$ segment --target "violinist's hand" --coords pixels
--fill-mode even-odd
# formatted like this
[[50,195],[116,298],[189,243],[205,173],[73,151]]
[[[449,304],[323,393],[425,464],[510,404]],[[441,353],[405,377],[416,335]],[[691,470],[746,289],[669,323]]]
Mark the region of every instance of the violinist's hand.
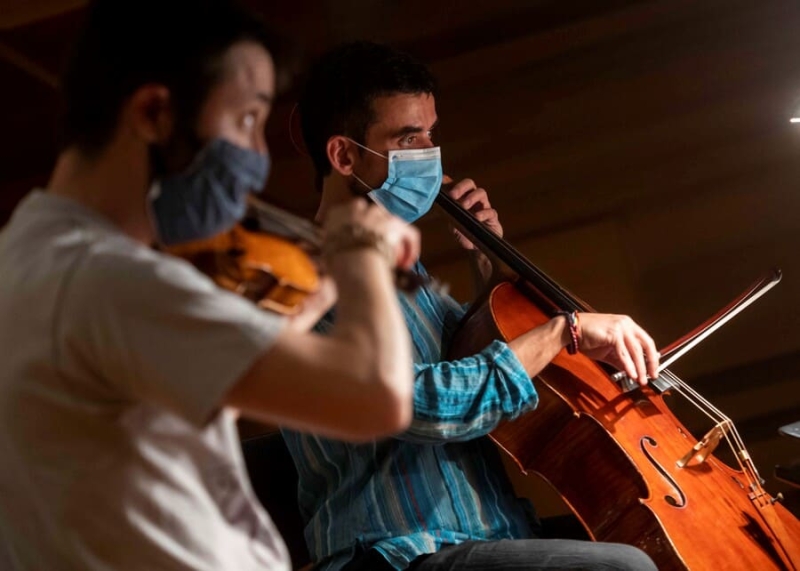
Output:
[[[492,208],[486,190],[478,187],[472,179],[463,179],[448,190],[449,196],[454,199],[465,209],[471,212],[475,218],[500,237],[503,237],[503,229],[500,223],[497,211]],[[457,229],[452,230],[462,248],[469,250],[475,250],[474,244]],[[453,179],[445,175],[443,182],[447,184],[451,183]]]
[[[386,209],[370,203],[360,197],[351,201],[332,207],[327,214],[323,228],[326,237],[335,236],[341,232],[352,233],[348,228],[356,227],[373,234],[386,244],[392,268],[410,269],[420,256],[420,238],[419,231],[414,227],[409,225],[399,218],[389,213]],[[381,244],[375,244],[376,248],[382,248]]]
[[659,360],[660,356],[652,339],[645,331],[628,316],[621,315],[590,313],[578,313],[580,351],[592,359],[603,361],[623,371],[642,386],[647,385],[647,377],[656,378],[658,374]]
[[293,315],[288,318],[286,328],[294,332],[303,333],[310,331],[313,327],[335,303],[337,299],[337,292],[334,280],[329,276],[322,276],[320,279],[320,285],[318,291],[304,299],[299,312]]

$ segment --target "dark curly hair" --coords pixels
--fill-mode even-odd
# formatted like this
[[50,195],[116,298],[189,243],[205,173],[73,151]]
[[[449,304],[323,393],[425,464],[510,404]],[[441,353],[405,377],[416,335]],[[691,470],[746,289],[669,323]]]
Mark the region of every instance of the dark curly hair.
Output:
[[261,44],[272,56],[278,69],[280,59],[291,52],[289,43],[268,31],[259,18],[229,0],[96,0],[89,6],[82,33],[73,49],[62,79],[63,116],[60,137],[60,147],[76,146],[88,154],[102,149],[113,137],[123,103],[140,87],[148,83],[162,84],[170,89],[178,124],[193,129],[201,107],[211,88],[221,79],[223,58],[230,47],[241,41],[251,41]]
[[304,143],[315,167],[317,189],[321,188],[323,179],[331,172],[331,166],[327,158],[326,149],[327,141],[334,135],[345,135],[363,144],[367,129],[375,119],[372,103],[378,97],[396,94],[435,94],[437,86],[435,78],[425,65],[408,54],[381,44],[361,41],[344,44],[324,54],[309,70],[299,101],[298,107]]

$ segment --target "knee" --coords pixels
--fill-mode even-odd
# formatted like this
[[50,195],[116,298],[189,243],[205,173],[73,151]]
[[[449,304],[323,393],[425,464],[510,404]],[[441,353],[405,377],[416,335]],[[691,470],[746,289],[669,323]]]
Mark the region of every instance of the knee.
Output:
[[642,550],[633,546],[621,544],[609,544],[611,549],[607,561],[609,567],[609,571],[658,571],[657,567],[649,556]]

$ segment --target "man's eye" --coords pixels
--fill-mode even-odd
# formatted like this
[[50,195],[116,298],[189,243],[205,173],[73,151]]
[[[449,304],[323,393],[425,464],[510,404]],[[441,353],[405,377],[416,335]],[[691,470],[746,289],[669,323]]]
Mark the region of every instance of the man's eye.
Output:
[[416,139],[416,137],[415,135],[411,135],[404,138],[403,143],[409,145],[414,143]]
[[248,113],[242,118],[241,123],[243,128],[250,130],[255,126],[256,122],[256,113]]

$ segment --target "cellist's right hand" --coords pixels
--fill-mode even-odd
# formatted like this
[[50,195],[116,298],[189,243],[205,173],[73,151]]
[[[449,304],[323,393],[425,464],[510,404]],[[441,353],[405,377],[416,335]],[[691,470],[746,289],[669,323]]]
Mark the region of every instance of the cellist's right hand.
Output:
[[624,315],[589,313],[579,313],[578,323],[579,329],[579,348],[582,353],[593,359],[605,362],[623,371],[631,378],[643,385],[647,384],[647,378],[657,378],[660,356],[650,335],[629,317]]
[[[410,269],[420,255],[420,232],[383,208],[370,204],[363,199],[359,198],[349,202],[333,206],[328,212],[323,225],[323,229],[326,241],[351,240],[354,244],[359,241],[359,235],[365,241],[374,241],[373,247],[383,255],[391,268]],[[347,246],[338,249],[334,246],[334,256],[340,253],[345,253],[353,248]]]

